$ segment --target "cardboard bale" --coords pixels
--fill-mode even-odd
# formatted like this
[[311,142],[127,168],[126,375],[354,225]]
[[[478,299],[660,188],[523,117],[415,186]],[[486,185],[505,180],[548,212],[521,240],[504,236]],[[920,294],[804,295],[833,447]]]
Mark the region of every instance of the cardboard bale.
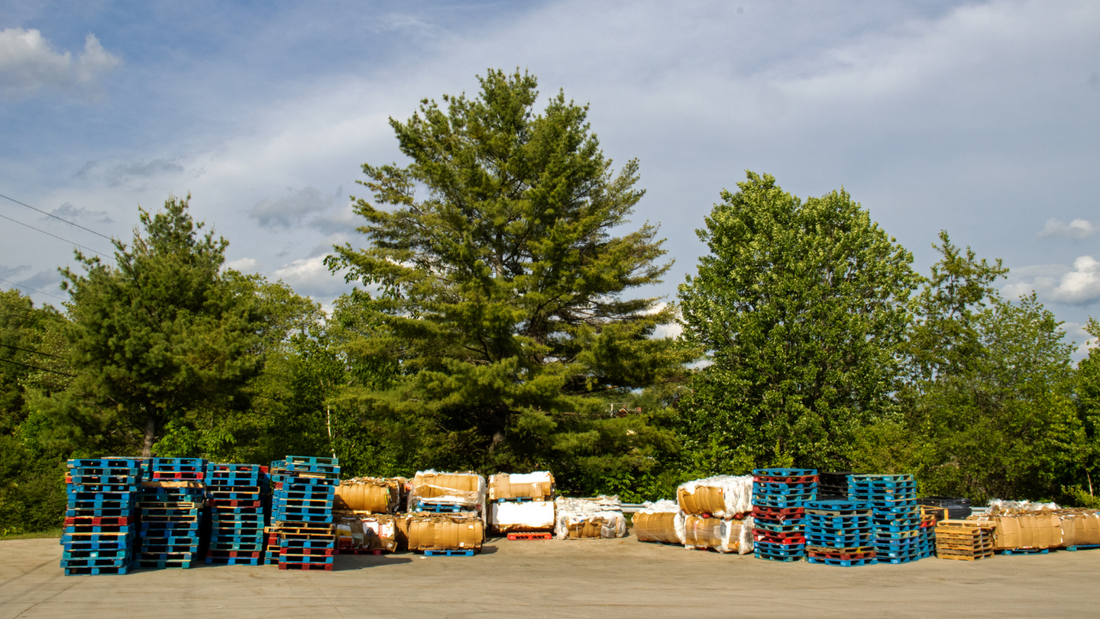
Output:
[[676,521],[680,528],[685,547],[689,549],[713,549],[722,553],[730,553],[747,554],[753,551],[752,531],[754,524],[752,516],[741,520],[717,518],[706,518],[694,515],[684,515]]
[[408,515],[398,514],[393,517],[395,539],[397,550],[408,550],[408,534],[409,530],[408,525]]
[[508,502],[492,503],[490,511],[490,528],[498,533],[519,532],[550,531],[554,529],[555,521],[555,507],[553,502],[543,501],[525,501],[521,502]]
[[408,508],[410,512],[418,511],[421,501],[429,501],[456,505],[475,511],[483,512],[487,492],[485,478],[477,473],[442,473],[429,470],[417,472],[412,481],[408,499]]
[[366,537],[364,533],[363,523],[355,513],[347,511],[337,511],[333,510],[333,518],[336,531],[337,547],[343,549],[358,549],[365,548]]
[[480,550],[484,539],[484,524],[482,518],[437,514],[416,514],[408,517],[408,548],[415,551],[432,550]]
[[495,501],[501,499],[528,498],[535,500],[547,501],[552,499],[554,483],[552,474],[546,470],[527,474],[517,474],[499,473],[490,477],[489,482],[489,501]]
[[710,515],[720,518],[730,518],[752,511],[752,491],[753,481],[752,476],[716,476],[709,478],[691,481],[681,485],[677,490],[677,498],[680,508],[685,514],[696,515]]
[[632,526],[635,536],[639,541],[684,544],[676,525],[676,520],[680,512],[680,508],[676,502],[669,500],[662,500],[654,503],[644,503],[642,509],[634,514],[632,518]]
[[617,496],[600,496],[593,499],[579,499],[559,497],[555,500],[556,517],[555,528],[555,537],[562,539],[605,538],[625,537],[627,533],[626,521],[621,509],[621,503]]
[[988,520],[996,525],[994,544],[995,550],[1028,549],[1041,549],[1057,547],[1061,544],[1061,523],[1059,517],[1052,513],[1039,513],[1035,514],[1003,516],[993,517]]
[[404,478],[371,478],[367,477],[342,480],[335,490],[334,503],[334,509],[341,510],[362,511],[374,513],[393,513],[397,511],[402,488],[405,482]]
[[1062,535],[1061,547],[1095,545],[1100,545],[1100,512],[1092,510],[1063,510],[1058,513]]

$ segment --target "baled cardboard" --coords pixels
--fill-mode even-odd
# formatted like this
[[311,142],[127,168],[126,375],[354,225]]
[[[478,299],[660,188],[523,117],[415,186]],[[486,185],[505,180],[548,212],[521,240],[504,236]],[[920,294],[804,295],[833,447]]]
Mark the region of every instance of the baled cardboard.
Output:
[[634,514],[632,519],[633,529],[636,537],[639,541],[681,544],[683,543],[676,531],[676,519],[678,515],[676,512],[646,513],[640,512]]
[[345,510],[364,511],[374,513],[390,513],[396,509],[399,492],[396,487],[396,480],[376,479],[378,480],[346,480],[336,487],[334,499],[334,509]]
[[993,517],[989,519],[996,524],[996,530],[994,548],[998,550],[1006,549],[1033,548],[1039,549],[1056,547],[1061,544],[1061,523],[1059,517],[1052,513]]
[[524,498],[544,501],[552,499],[554,481],[551,473],[544,471],[527,474],[515,474],[501,473],[491,476],[489,482],[489,499],[493,501],[501,499]]
[[413,515],[408,517],[408,546],[410,550],[480,550],[484,539],[484,523],[480,518],[474,517],[434,515]]
[[1100,513],[1088,511],[1076,511],[1072,512],[1064,512],[1059,514],[1062,536],[1061,547],[1066,547],[1082,545],[1100,545]]
[[521,502],[510,502],[492,503],[490,511],[490,525],[493,530],[499,533],[522,531],[546,531],[553,530],[555,522],[555,508],[554,503],[545,501],[525,501]]

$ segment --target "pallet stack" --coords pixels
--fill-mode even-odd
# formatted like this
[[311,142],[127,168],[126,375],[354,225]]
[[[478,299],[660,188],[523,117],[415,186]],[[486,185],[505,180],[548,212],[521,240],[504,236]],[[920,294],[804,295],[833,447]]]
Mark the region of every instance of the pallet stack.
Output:
[[923,558],[925,549],[921,545],[921,511],[916,499],[916,486],[912,475],[852,475],[849,484],[849,500],[871,503],[873,508],[874,542],[878,562],[898,564],[911,562]]
[[61,565],[66,575],[126,574],[132,567],[136,527],[135,507],[137,503],[141,473],[139,460],[130,458],[69,459],[66,478],[67,492],[67,505],[61,542],[63,549]]
[[206,564],[237,565],[259,565],[263,558],[264,546],[264,531],[266,524],[264,500],[267,483],[267,467],[250,464],[228,464],[208,463],[206,469],[208,498],[211,516],[210,542],[205,560]]
[[200,538],[200,525],[205,498],[204,491],[204,461],[200,459],[181,458],[177,459],[154,458],[146,462],[149,479],[142,482],[139,504],[141,522],[139,564],[142,568],[190,568],[199,554]]
[[311,570],[332,570],[336,546],[336,537],[332,510],[335,489],[339,482],[340,467],[337,458],[287,456],[285,460],[272,464],[272,481],[274,488],[271,519],[273,524],[269,529],[268,548],[264,564],[276,559],[280,569]]
[[942,520],[935,527],[935,535],[936,557],[943,559],[973,561],[994,557],[994,540],[995,526],[992,522],[967,520]]
[[876,551],[874,543],[873,509],[871,503],[831,500],[807,502],[805,506],[806,517],[805,528],[807,561],[813,563],[846,567],[876,564]]
[[799,560],[805,556],[806,549],[805,526],[805,503],[816,499],[818,477],[815,469],[770,468],[753,470],[754,556],[759,559],[788,562]]

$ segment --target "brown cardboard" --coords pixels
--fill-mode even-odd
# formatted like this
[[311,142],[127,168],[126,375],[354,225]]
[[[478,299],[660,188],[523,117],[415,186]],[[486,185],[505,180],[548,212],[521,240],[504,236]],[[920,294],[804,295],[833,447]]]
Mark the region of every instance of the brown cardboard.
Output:
[[696,486],[695,491],[690,493],[683,487],[678,488],[677,495],[678,503],[685,514],[700,515],[718,513],[723,513],[726,508],[723,489],[717,487],[709,486]]
[[480,518],[472,517],[432,515],[414,515],[408,517],[408,546],[410,550],[479,550],[484,540],[484,524]]
[[382,483],[343,483],[335,488],[334,509],[345,510],[364,511],[374,513],[389,513],[396,505],[396,491],[383,481]]
[[489,498],[493,501],[500,499],[523,498],[530,498],[536,500],[551,500],[553,492],[553,477],[547,474],[551,478],[547,481],[532,483],[512,483],[510,474],[505,473],[499,473],[490,477],[489,492]]
[[1061,544],[1061,522],[1057,515],[1050,513],[1029,515],[1003,516],[990,518],[996,525],[996,530],[994,548],[998,550],[1006,549],[1029,548],[1039,549],[1056,547]]
[[722,519],[714,518],[703,518],[698,516],[690,515],[685,518],[684,525],[684,544],[687,546],[709,548],[717,548],[722,546],[722,528],[725,523]]
[[464,473],[460,474],[450,473],[430,473],[418,472],[411,483],[419,498],[430,498],[453,494],[447,490],[453,490],[463,493],[475,492],[481,491],[479,477],[476,473]]
[[1079,512],[1068,512],[1059,514],[1062,533],[1062,547],[1066,547],[1082,545],[1100,545],[1100,513],[1084,511]]
[[636,537],[639,541],[671,543],[677,544],[681,543],[676,531],[675,521],[677,516],[676,512],[646,513],[634,513],[632,520],[633,528]]

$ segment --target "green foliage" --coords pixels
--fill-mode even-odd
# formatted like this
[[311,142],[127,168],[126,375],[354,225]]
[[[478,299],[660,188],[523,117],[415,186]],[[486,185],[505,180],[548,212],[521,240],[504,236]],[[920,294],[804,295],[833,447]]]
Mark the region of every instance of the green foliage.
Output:
[[[1078,504],[1090,504],[1100,507],[1100,501],[1096,497],[1096,492],[1100,491],[1100,487],[1094,487],[1094,473],[1100,471],[1100,396],[1100,346],[1093,346],[1089,351],[1088,356],[1079,362],[1075,376],[1075,392],[1078,418],[1085,434],[1080,462],[1084,479],[1077,479],[1071,491],[1078,499]],[[1090,317],[1085,330],[1094,338],[1100,338],[1100,322]],[[1095,482],[1100,485],[1100,477]]]
[[62,270],[71,299],[68,306],[71,322],[65,332],[71,347],[71,364],[76,375],[68,391],[51,399],[52,408],[99,448],[150,455],[157,436],[167,424],[201,408],[212,413],[247,410],[250,404],[244,388],[262,366],[260,353],[262,319],[254,298],[240,284],[238,274],[221,271],[227,242],[208,233],[199,236],[204,224],[191,221],[187,201],[173,198],[166,201],[164,211],[154,215],[142,210],[140,216],[144,236],[136,230],[131,249],[116,240],[115,267],[76,253],[86,272],[83,276],[67,268]]
[[661,307],[656,298],[624,298],[625,291],[657,282],[670,265],[656,262],[664,253],[654,227],[647,224],[623,236],[615,236],[640,198],[637,161],[630,161],[615,175],[586,121],[587,109],[556,95],[540,115],[532,109],[538,95],[534,76],[489,71],[476,98],[444,96],[445,108],[426,100],[408,122],[390,121],[410,165],[362,166],[375,201],[357,200],[356,211],[365,218],[366,248],[339,247],[329,266],[348,269],[348,278],[379,289],[377,297],[359,294],[360,307],[373,331],[365,341],[345,344],[373,357],[391,359],[400,369],[389,390],[359,390],[345,402],[376,423],[416,424],[419,436],[414,439],[418,465],[517,471],[560,466],[570,459],[596,467],[581,454],[608,447],[601,457],[630,462],[634,445],[616,436],[627,429],[600,418],[606,401],[672,377],[688,356],[670,340],[651,338],[657,326],[673,322],[673,307]]
[[698,235],[711,252],[701,259],[697,274],[679,287],[686,339],[707,350],[713,363],[700,373],[691,396],[684,401],[684,435],[699,471],[743,473],[756,466],[846,467],[852,442],[859,428],[896,410],[892,396],[899,386],[899,348],[910,320],[906,304],[918,280],[910,266],[912,256],[870,220],[867,213],[842,190],[803,202],[782,190],[771,176],[749,172],[736,193],[725,191]]

